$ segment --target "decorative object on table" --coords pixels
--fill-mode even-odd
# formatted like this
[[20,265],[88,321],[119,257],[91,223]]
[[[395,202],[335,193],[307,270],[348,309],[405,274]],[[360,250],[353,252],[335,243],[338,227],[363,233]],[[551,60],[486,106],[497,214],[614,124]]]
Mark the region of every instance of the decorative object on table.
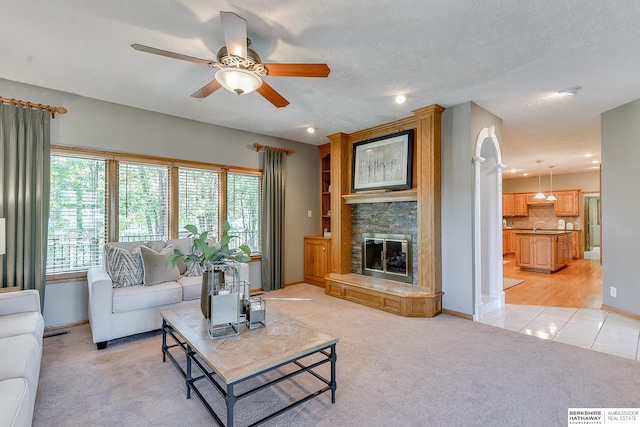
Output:
[[365,191],[378,189],[401,190],[410,189],[412,185],[412,177],[414,134],[412,129],[400,132],[373,139],[355,143],[353,149],[352,192]]
[[259,297],[251,297],[247,299],[246,314],[246,324],[249,329],[255,329],[261,327],[266,326],[266,299]]
[[[225,285],[225,272],[232,274],[233,282],[239,282],[239,271],[236,264],[251,260],[251,250],[249,246],[244,244],[235,249],[229,248],[229,243],[238,236],[228,234],[231,228],[229,222],[225,221],[223,225],[223,236],[219,242],[209,245],[209,231],[200,233],[195,225],[187,225],[183,228],[190,233],[187,237],[192,239],[191,253],[186,255],[175,249],[173,254],[167,260],[167,264],[171,263],[175,266],[182,258],[188,269],[195,266],[202,272],[201,309],[205,318],[209,319],[211,311],[209,296],[214,288],[220,288]],[[247,295],[245,291],[243,298]]]
[[207,326],[209,337],[213,339],[238,335],[240,331],[239,327],[242,315],[244,317],[244,311],[246,288],[244,281],[236,282],[225,282],[221,283],[216,283],[207,296],[208,304],[210,309]]

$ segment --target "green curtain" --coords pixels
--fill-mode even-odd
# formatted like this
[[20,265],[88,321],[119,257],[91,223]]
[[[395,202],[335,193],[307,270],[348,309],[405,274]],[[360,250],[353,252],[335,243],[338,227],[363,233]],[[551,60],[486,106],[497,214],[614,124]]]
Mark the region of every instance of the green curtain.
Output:
[[0,257],[0,276],[2,287],[17,287],[17,289],[35,289],[39,291],[41,304],[44,305],[44,296],[46,277],[46,263],[50,180],[50,113],[44,110],[28,108],[6,104],[0,104],[0,217],[6,218],[6,254]]
[[286,154],[280,151],[265,149],[262,181],[263,204],[262,221],[262,273],[261,277],[263,290],[267,291],[284,288],[284,218],[285,166]]

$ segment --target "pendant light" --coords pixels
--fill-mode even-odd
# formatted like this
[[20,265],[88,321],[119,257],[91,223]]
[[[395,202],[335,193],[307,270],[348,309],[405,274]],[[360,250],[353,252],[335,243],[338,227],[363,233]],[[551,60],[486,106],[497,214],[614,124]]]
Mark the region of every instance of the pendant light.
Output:
[[538,163],[539,169],[538,177],[539,179],[538,192],[534,197],[534,199],[545,199],[546,197],[541,191],[541,163],[544,161],[542,160],[537,160],[536,162]]
[[550,194],[547,198],[546,200],[549,201],[555,201],[558,199],[553,195],[552,176],[552,170],[554,166],[549,166],[550,170]]

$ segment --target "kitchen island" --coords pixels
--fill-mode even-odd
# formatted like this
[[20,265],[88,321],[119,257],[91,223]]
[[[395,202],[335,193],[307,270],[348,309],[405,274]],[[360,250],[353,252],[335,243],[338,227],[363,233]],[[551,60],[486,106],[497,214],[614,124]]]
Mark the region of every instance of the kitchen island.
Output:
[[572,257],[571,231],[539,230],[535,231],[524,231],[515,233],[516,239],[516,265],[523,270],[548,273],[552,273],[561,269],[567,266]]

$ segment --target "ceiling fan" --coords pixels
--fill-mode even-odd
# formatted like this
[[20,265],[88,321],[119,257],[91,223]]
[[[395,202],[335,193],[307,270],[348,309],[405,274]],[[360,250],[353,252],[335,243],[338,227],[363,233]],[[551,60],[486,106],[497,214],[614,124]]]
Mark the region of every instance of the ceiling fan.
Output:
[[131,47],[139,51],[155,54],[171,58],[188,61],[218,69],[215,74],[215,79],[191,95],[196,98],[205,98],[222,87],[239,95],[246,94],[256,91],[275,106],[279,108],[285,107],[290,103],[261,78],[266,76],[307,77],[320,77],[325,78],[329,75],[330,70],[327,64],[263,64],[256,52],[249,48],[251,42],[247,37],[246,20],[233,12],[220,12],[225,42],[225,46],[220,49],[217,54],[217,61],[206,60],[138,44],[132,44]]

